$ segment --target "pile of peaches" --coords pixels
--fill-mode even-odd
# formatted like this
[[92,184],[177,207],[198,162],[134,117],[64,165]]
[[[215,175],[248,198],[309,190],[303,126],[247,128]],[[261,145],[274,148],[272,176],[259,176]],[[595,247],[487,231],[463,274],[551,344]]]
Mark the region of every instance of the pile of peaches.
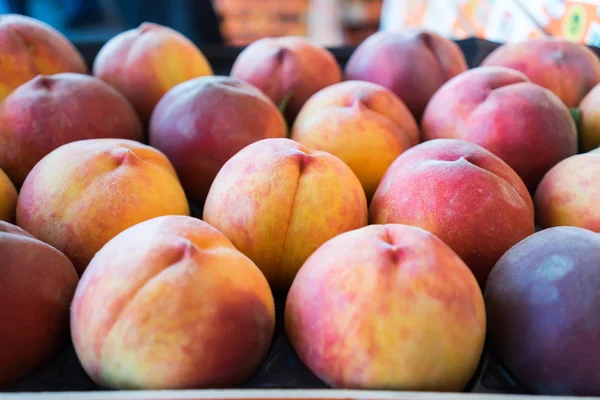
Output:
[[208,60],[194,44],[170,28],[148,23],[108,40],[89,69],[75,47],[60,33],[40,21],[16,15],[0,16],[0,220],[0,286],[0,385],[28,376],[47,361],[70,339],[84,369],[93,380],[106,388],[165,389],[235,387],[249,378],[263,362],[271,346],[275,327],[274,296],[285,297],[285,332],[298,357],[320,380],[335,388],[462,391],[476,372],[486,342],[514,377],[535,393],[600,395],[600,201],[600,85],[600,61],[588,47],[556,39],[540,39],[502,45],[471,70],[455,42],[428,31],[379,32],[360,44],[343,70],[328,50],[302,37],[268,38],[253,43],[240,53],[229,76],[215,76]]

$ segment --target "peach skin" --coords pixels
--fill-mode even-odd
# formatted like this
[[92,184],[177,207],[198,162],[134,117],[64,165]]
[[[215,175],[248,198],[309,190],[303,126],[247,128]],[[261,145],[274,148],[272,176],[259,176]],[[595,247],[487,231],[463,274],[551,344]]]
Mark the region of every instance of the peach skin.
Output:
[[584,45],[557,38],[541,38],[521,42],[505,44],[494,51],[482,62],[481,66],[499,66],[508,67],[522,72],[533,82],[550,90],[569,107],[577,107],[583,98],[594,86],[600,82],[600,62],[594,52]]
[[345,69],[346,79],[351,80],[362,80],[379,84],[389,89],[397,95],[408,107],[417,121],[419,121],[430,98],[446,81],[467,70],[466,60],[458,45],[454,42],[432,31],[412,29],[401,32],[391,32],[381,31],[374,34],[360,44],[349,59]]
[[89,376],[100,385],[110,388],[133,389],[177,389],[215,387],[230,387],[242,383],[257,369],[269,350],[275,326],[274,300],[267,281],[255,264],[241,253],[217,230],[200,220],[183,216],[164,216],[141,223],[119,234],[98,252],[83,275],[74,297],[71,313],[71,326],[73,341],[78,357]]
[[303,265],[294,281],[287,298],[285,312],[285,330],[292,346],[302,361],[324,382],[336,388],[388,390],[458,391],[463,390],[477,369],[482,352],[486,330],[486,318],[482,294],[473,275],[457,255],[434,235],[419,228],[403,225],[389,224],[370,226],[342,234],[323,244]]
[[38,240],[19,227],[0,221],[0,317],[2,321],[0,325],[0,386],[21,378],[32,372],[50,359],[69,338],[69,309],[78,281],[78,276],[71,262],[60,252],[49,245]]
[[594,87],[584,98],[579,107],[581,117],[579,126],[580,130],[579,134],[580,136],[581,152],[587,152],[600,147],[600,84]]
[[202,52],[187,38],[173,29],[153,23],[143,23],[138,28],[126,31],[116,36],[106,43],[99,52],[94,62],[93,69],[93,74],[112,85],[123,93],[133,105],[144,122],[148,121],[155,106],[167,91],[178,84],[193,78],[214,74],[212,68]]
[[203,219],[219,230],[232,241],[233,245],[255,262],[265,275],[274,290],[283,291],[288,289],[302,263],[324,242],[341,233],[367,225],[368,214],[366,198],[359,180],[349,167],[339,159],[329,153],[313,150],[289,139],[265,139],[247,146],[227,162],[220,171],[212,185],[204,207]]
[[409,110],[392,92],[382,86],[368,82],[356,81],[347,81],[323,89],[309,99],[300,112],[293,126],[292,135],[293,139],[311,148],[328,152],[336,156],[349,165],[361,182],[368,198],[371,199],[385,171],[402,152],[419,143],[419,129]]
[[14,222],[15,217],[18,194],[16,188],[6,174],[0,168],[0,221]]
[[88,68],[82,56],[71,42],[57,30],[44,22],[25,16],[14,14],[6,14],[0,16],[0,56],[0,102],[19,86],[40,74],[45,74],[49,75],[63,72],[88,73]]
[[92,139],[74,142],[61,146],[42,159],[34,168],[25,181],[21,190],[17,206],[17,224],[38,238],[62,251],[73,263],[79,273],[83,272],[96,252],[118,233],[135,224],[163,215],[189,215],[189,206],[183,190],[172,166],[164,155],[153,148],[134,141],[122,139]]
[[422,120],[422,135],[424,140],[443,138],[461,139],[475,143],[487,149],[505,161],[523,180],[532,193],[537,185],[547,171],[563,159],[576,154],[578,146],[576,125],[567,107],[549,90],[530,82],[523,73],[504,67],[478,67],[464,73],[447,82],[433,97],[428,105]]
[[21,186],[29,172],[44,156],[62,145],[73,141],[98,138],[119,138],[143,141],[142,125],[134,109],[122,94],[99,79],[87,75],[70,73],[51,75],[40,75],[19,87],[0,104],[0,167],[6,172],[17,187]]
[[416,226],[427,230],[436,235],[454,250],[472,270],[482,288],[490,271],[499,258],[515,244],[535,232],[533,203],[530,194],[519,176],[502,160],[480,146],[464,141],[449,139],[439,139],[423,143],[403,153],[388,169],[371,203],[370,210],[371,223],[379,224],[394,223]]
[[285,115],[291,123],[305,102],[316,92],[328,86],[342,81],[342,71],[335,58],[327,49],[313,42],[308,38],[297,36],[286,36],[275,38],[265,38],[256,41],[243,50],[235,61],[231,72],[231,76],[247,81],[261,90],[278,105],[286,101]]
[[600,168],[600,150],[573,156],[564,160],[549,171],[545,176],[539,186],[535,195],[535,200],[537,223],[543,228],[559,226],[576,226],[600,233],[600,204],[597,197],[600,192],[600,183],[598,172]]
[[239,79],[219,76],[197,78],[181,84],[169,91],[158,104],[150,122],[150,144],[165,154],[174,166],[190,199],[199,205],[203,204],[214,179],[225,162],[246,146],[256,141],[267,138],[284,138],[287,134],[287,127],[283,117],[274,103],[257,88]]

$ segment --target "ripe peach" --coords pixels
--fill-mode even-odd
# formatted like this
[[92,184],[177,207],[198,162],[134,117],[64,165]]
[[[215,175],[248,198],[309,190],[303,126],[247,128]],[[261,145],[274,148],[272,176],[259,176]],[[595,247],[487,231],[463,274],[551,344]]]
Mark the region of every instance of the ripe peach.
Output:
[[408,107],[418,122],[430,98],[446,81],[467,70],[466,60],[458,45],[449,39],[431,31],[410,29],[403,32],[377,32],[361,43],[349,59],[345,69],[346,78],[350,80],[362,80],[380,84],[394,92]]
[[600,62],[595,54],[586,46],[563,39],[553,38],[540,38],[521,42],[505,44],[494,51],[482,62],[481,66],[499,66],[508,67],[522,72],[533,82],[550,90],[569,107],[577,107],[583,98],[594,86],[600,82]]
[[182,216],[164,216],[141,223],[119,234],[97,253],[82,277],[74,298],[71,316],[73,342],[80,361],[91,378],[101,385],[113,388],[170,388],[227,387],[241,383],[253,373],[268,352],[274,331],[275,319],[274,300],[264,275],[217,230],[198,219]]
[[342,81],[342,71],[335,58],[328,50],[304,37],[294,36],[273,38],[266,38],[256,41],[243,50],[236,60],[232,68],[231,75],[246,81],[259,88],[278,105],[289,99],[285,112],[288,119],[293,120],[305,102],[316,92],[328,86]]
[[0,54],[0,102],[19,86],[40,74],[54,74],[64,72],[88,73],[88,68],[82,56],[68,39],[50,25],[29,17],[13,14],[0,15],[0,46],[2,50]]
[[116,36],[106,43],[99,52],[94,62],[93,69],[93,74],[112,85],[126,95],[139,114],[143,121],[147,122],[156,104],[168,90],[180,83],[194,78],[213,74],[212,68],[202,52],[187,38],[173,29],[153,23],[143,23],[138,28],[126,31]]
[[583,99],[579,107],[581,117],[580,124],[580,137],[581,149],[584,153],[600,147],[600,84],[598,84]]
[[97,251],[118,233],[133,225],[158,216],[174,214],[189,215],[189,209],[186,197],[173,168],[165,156],[153,148],[134,141],[119,139],[93,139],[69,143],[58,148],[45,157],[36,165],[23,184],[17,206],[17,224],[38,238],[62,251],[73,263],[80,275]]
[[372,197],[386,169],[402,152],[419,143],[419,129],[409,110],[391,91],[379,85],[368,82],[356,81],[346,81],[321,90],[309,99],[300,112],[293,126],[292,139],[314,149],[328,152],[336,156],[349,165],[361,182],[368,198]]
[[168,92],[157,105],[150,121],[150,144],[164,153],[173,164],[189,197],[199,204],[203,203],[214,179],[225,162],[246,146],[256,141],[267,138],[282,138],[287,136],[287,127],[283,117],[274,103],[259,90],[246,82],[231,77],[202,77],[180,84]]
[[0,326],[0,385],[7,384],[24,376],[40,366],[56,353],[59,348],[68,338],[68,321],[70,304],[78,282],[78,276],[71,262],[58,250],[36,239],[30,234],[14,225],[0,221],[0,318],[2,322]]
[[443,391],[458,391],[464,388],[476,370],[482,353],[486,327],[485,311],[482,294],[473,275],[457,255],[435,235],[415,227],[391,224],[370,226],[342,234],[325,243],[302,266],[289,292],[285,312],[285,328],[291,343],[301,360],[324,382],[335,387],[366,389],[389,389]]
[[375,224],[398,223],[420,227],[434,233],[455,251],[471,269],[482,287],[492,267],[506,251],[521,240],[535,232],[533,203],[531,197],[521,179],[508,165],[488,151],[472,143],[450,139],[439,139],[423,143],[403,153],[390,167],[384,176],[370,206],[370,220]]
[[14,222],[15,215],[18,195],[17,191],[15,187],[6,174],[0,169],[0,221]]
[[40,75],[19,87],[0,104],[0,165],[18,187],[22,185],[28,173],[47,154],[64,144],[79,140],[99,138],[121,138],[143,141],[142,126],[134,110],[123,95],[99,79],[81,74],[63,73],[51,76]]
[[596,151],[573,156],[564,160],[549,171],[541,182],[535,195],[535,199],[537,223],[543,228],[566,225],[584,228],[600,233],[600,205],[598,198],[600,187],[599,173],[600,169],[600,152]]
[[600,298],[597,293],[600,282],[600,234],[576,227],[559,227],[540,231],[524,240],[509,250],[498,262],[490,274],[485,291],[485,302],[487,306],[489,341],[498,357],[522,384],[539,394],[578,396],[600,396],[600,375],[597,367],[600,363],[600,322],[596,316],[600,315]]
[[449,81],[435,94],[428,105],[422,120],[422,133],[424,140],[440,138],[452,138],[466,140],[482,146],[502,159],[518,173],[530,190],[534,191],[537,185],[547,171],[560,161],[576,153],[578,147],[576,126],[566,106],[549,90],[529,82],[526,76],[520,72],[503,67],[479,67],[466,72]]
[[265,139],[247,146],[227,162],[220,171],[212,185],[205,204],[203,219],[224,233],[236,247],[256,263],[275,290],[287,290],[303,262],[324,242],[341,233],[367,225],[367,205],[365,195],[359,180],[348,166],[331,154],[310,149],[289,139]]

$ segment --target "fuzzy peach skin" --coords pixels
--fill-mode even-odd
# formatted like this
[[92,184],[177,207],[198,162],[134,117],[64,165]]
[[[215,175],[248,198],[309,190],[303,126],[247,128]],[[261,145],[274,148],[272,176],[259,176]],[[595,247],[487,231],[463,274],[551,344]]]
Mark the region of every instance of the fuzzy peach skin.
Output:
[[254,86],[235,78],[218,76],[197,78],[181,84],[169,91],[158,104],[151,118],[149,132],[150,144],[166,154],[176,169],[188,196],[199,205],[203,203],[214,179],[224,163],[246,146],[256,141],[267,138],[282,138],[287,136],[286,122],[276,106],[270,99]]
[[153,23],[143,23],[137,28],[126,31],[116,36],[106,43],[99,52],[94,62],[93,69],[93,74],[112,85],[123,93],[131,102],[144,122],[147,122],[156,104],[168,90],[180,83],[194,78],[213,74],[213,70],[203,53],[186,37],[173,29]]
[[266,38],[256,41],[243,50],[233,64],[231,75],[248,82],[260,89],[278,105],[290,96],[285,112],[289,120],[293,120],[305,102],[316,92],[328,86],[342,81],[342,71],[335,58],[328,50],[304,37],[294,36],[275,38]]
[[16,89],[0,105],[0,165],[18,188],[22,185],[28,173],[47,154],[64,144],[79,140],[99,138],[120,138],[143,141],[142,125],[134,109],[121,93],[99,79],[87,75],[70,73],[51,75],[40,75]]
[[487,149],[502,159],[517,172],[532,192],[547,171],[563,159],[575,154],[578,149],[578,143],[576,126],[566,106],[549,90],[530,82],[523,73],[503,67],[479,67],[461,74],[444,85],[433,97],[428,105],[422,120],[422,136],[424,140],[443,138],[461,139],[475,143]]
[[288,289],[301,265],[324,242],[341,233],[364,226],[368,221],[366,197],[358,179],[351,169],[339,159],[329,153],[313,150],[289,139],[264,139],[246,147],[227,162],[217,176],[210,190],[204,208],[203,219],[226,235],[237,248],[253,260],[266,276],[274,290],[283,291]]
[[368,199],[372,197],[386,169],[402,152],[419,143],[419,129],[409,110],[391,91],[379,85],[368,82],[356,81],[347,81],[323,89],[309,99],[300,112],[293,126],[292,135],[293,139],[311,148],[328,152],[336,156],[349,165],[361,182]]
[[111,239],[125,229],[143,221],[163,215],[189,215],[189,206],[183,190],[172,166],[164,155],[153,148],[134,141],[119,139],[92,139],[70,143],[60,147],[45,157],[36,165],[23,184],[17,206],[17,224],[38,238],[62,251],[73,263],[79,273],[83,272],[96,252]]
[[600,205],[598,197],[600,193],[600,150],[573,156],[558,164],[547,173],[539,186],[535,195],[536,217],[538,225],[543,228],[559,226],[576,226],[600,233]]
[[600,84],[598,84],[583,99],[579,107],[581,114],[580,127],[580,137],[581,151],[586,152],[593,150],[600,147]]
[[342,234],[325,243],[302,266],[289,292],[285,310],[285,330],[291,344],[302,361],[324,382],[336,388],[444,391],[461,391],[476,371],[482,352],[486,328],[485,312],[482,294],[473,275],[457,255],[434,235],[419,228],[403,225],[389,224],[370,226]]
[[176,389],[210,387],[230,387],[241,383],[255,371],[268,352],[274,331],[275,319],[274,300],[267,281],[255,264],[235,248],[227,238],[203,221],[187,216],[163,216],[141,223],[119,234],[98,252],[83,275],[75,295],[71,312],[71,327],[74,346],[83,367],[92,379],[105,387],[127,389]]
[[33,18],[15,14],[6,14],[0,16],[0,71],[0,102],[19,86],[40,74],[54,74],[64,72],[88,73],[88,68],[82,56],[68,39],[55,29],[49,25]]
[[2,322],[0,326],[0,385],[5,385],[26,375],[39,367],[55,354],[59,347],[67,341],[69,334],[68,325],[69,309],[78,281],[77,273],[68,258],[54,248],[38,240],[19,227],[0,221],[0,318]]
[[6,174],[0,168],[0,221],[14,222],[16,210],[18,195],[16,188]]
[[438,236],[458,254],[471,269],[482,288],[490,271],[499,258],[511,247],[535,231],[533,202],[527,189],[519,177],[508,165],[488,151],[472,143],[450,139],[439,139],[420,144],[402,154],[388,169],[370,205],[370,221],[376,224],[396,223],[416,226],[427,230]]
[[430,98],[446,81],[467,70],[465,57],[456,43],[436,33],[425,30],[416,30],[412,29],[401,32],[378,32],[369,37],[359,45],[350,58],[345,68],[346,80],[363,80],[379,84],[391,90],[406,104],[415,117],[419,121]]
[[600,81],[600,62],[594,52],[584,45],[557,38],[541,38],[515,43],[505,44],[494,51],[482,62],[481,66],[505,66],[523,72],[533,82],[550,90],[556,95],[569,107],[577,107],[586,94]]

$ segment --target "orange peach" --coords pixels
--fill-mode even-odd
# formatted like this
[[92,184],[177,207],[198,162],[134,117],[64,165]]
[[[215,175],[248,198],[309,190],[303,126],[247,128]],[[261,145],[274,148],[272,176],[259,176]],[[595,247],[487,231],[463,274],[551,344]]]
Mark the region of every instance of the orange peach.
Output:
[[581,149],[584,153],[600,147],[600,84],[598,84],[583,99],[579,107],[581,120],[579,124]]
[[367,225],[367,206],[365,194],[357,177],[347,165],[331,154],[310,149],[289,139],[264,139],[248,146],[238,153],[223,166],[212,185],[205,204],[203,219],[224,233],[236,247],[256,263],[275,290],[288,290],[301,264],[324,242],[341,233]]
[[419,143],[419,129],[409,110],[392,92],[382,86],[368,82],[356,81],[347,81],[323,89],[309,99],[300,112],[293,126],[292,139],[314,149],[328,152],[336,156],[349,165],[361,182],[368,198],[372,197],[386,169],[402,152]]
[[491,269],[500,257],[515,244],[535,232],[533,203],[530,194],[519,176],[502,160],[483,148],[472,143],[450,139],[439,139],[423,143],[403,153],[388,169],[371,203],[370,212],[371,222],[377,224],[396,223],[416,226],[434,233],[459,255],[471,269],[479,282],[483,286]]
[[0,104],[0,166],[18,187],[22,185],[28,173],[47,154],[64,144],[79,140],[99,138],[121,138],[142,141],[143,137],[142,126],[136,113],[125,97],[119,92],[99,79],[81,74],[63,73],[51,76],[40,75],[19,87]]
[[389,224],[370,226],[337,236],[320,247],[302,266],[289,292],[285,310],[285,328],[291,344],[302,361],[324,382],[335,387],[363,389],[462,391],[476,370],[482,353],[486,329],[485,309],[482,294],[473,275],[457,255],[436,236],[419,228],[402,225]]
[[18,195],[16,188],[6,174],[0,169],[0,221],[14,222],[15,215]]
[[34,168],[25,181],[21,190],[17,206],[17,224],[38,238],[62,251],[73,263],[80,275],[97,251],[112,238],[125,229],[143,221],[163,215],[178,214],[189,215],[189,209],[186,197],[172,166],[163,154],[153,148],[134,141],[119,139],[93,139],[74,142],[61,146],[42,159]]
[[197,78],[181,84],[169,91],[157,105],[150,121],[150,144],[165,154],[173,164],[189,197],[198,204],[203,203],[214,179],[225,162],[246,146],[256,141],[267,138],[282,138],[287,136],[287,127],[283,117],[273,102],[257,88],[239,79],[219,76]]
[[116,36],[106,43],[99,52],[94,62],[93,69],[93,74],[112,85],[123,93],[131,102],[144,122],[147,122],[156,104],[168,90],[180,83],[194,78],[213,74],[212,68],[202,52],[187,38],[173,29],[153,23],[143,23],[138,28],[126,31]]
[[375,33],[360,44],[350,58],[345,69],[346,78],[350,80],[363,80],[379,84],[391,90],[406,104],[415,117],[419,121],[430,98],[446,81],[467,70],[465,57],[456,43],[432,31],[411,29],[401,32],[391,32],[383,31]]
[[422,134],[424,140],[443,138],[461,139],[475,143],[487,149],[505,161],[523,180],[532,193],[545,173],[560,161],[576,153],[578,146],[576,126],[567,107],[549,90],[530,82],[526,76],[518,71],[503,67],[479,67],[463,73],[446,83],[432,98],[426,109],[422,122]]
[[547,173],[540,184],[535,195],[535,204],[537,223],[543,228],[559,226],[574,226],[588,229],[600,233],[600,205],[598,197],[600,190],[600,150],[588,153],[576,155],[565,160],[558,164]]
[[2,322],[0,326],[0,385],[7,384],[28,374],[50,359],[67,340],[69,335],[68,324],[70,304],[78,282],[78,276],[72,264],[62,253],[16,226],[0,221],[0,318]]
[[2,50],[0,54],[0,102],[19,86],[40,74],[54,74],[64,72],[88,73],[88,68],[82,56],[68,39],[51,26],[41,21],[25,16],[13,14],[0,15],[0,46]]
[[71,325],[73,341],[78,357],[89,376],[100,385],[112,388],[176,389],[206,387],[228,387],[242,383],[257,369],[269,350],[275,326],[274,300],[267,281],[255,264],[240,252],[217,230],[200,220],[183,216],[164,216],[141,223],[119,234],[97,253],[82,277],[74,298],[71,314]]
[[316,92],[328,86],[342,81],[342,71],[335,58],[328,50],[304,37],[294,36],[273,38],[266,38],[256,41],[243,50],[235,61],[231,72],[232,76],[247,81],[260,89],[278,105],[289,100],[285,112],[288,119],[293,120],[305,102]]
[[586,46],[563,39],[553,38],[540,38],[514,43],[505,44],[494,51],[482,62],[481,66],[499,66],[508,67],[522,72],[533,82],[550,90],[569,107],[577,107],[583,98],[594,86],[600,82],[600,62],[595,54]]

